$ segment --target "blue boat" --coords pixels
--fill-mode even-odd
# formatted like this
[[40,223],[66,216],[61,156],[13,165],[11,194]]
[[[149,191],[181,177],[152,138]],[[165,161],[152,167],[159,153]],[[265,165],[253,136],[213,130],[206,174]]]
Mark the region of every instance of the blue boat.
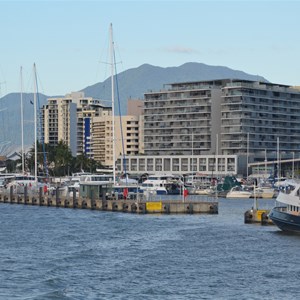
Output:
[[292,181],[287,181],[285,185],[281,189],[276,200],[278,204],[269,212],[269,217],[277,227],[284,231],[298,233],[300,233],[300,182]]

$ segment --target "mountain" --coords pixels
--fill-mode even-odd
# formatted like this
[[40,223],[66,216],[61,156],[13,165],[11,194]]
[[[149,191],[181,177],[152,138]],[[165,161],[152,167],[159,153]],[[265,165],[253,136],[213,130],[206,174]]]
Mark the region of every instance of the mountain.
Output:
[[[241,71],[235,70],[222,66],[212,66],[201,63],[196,63],[190,62],[177,67],[169,67],[165,68],[144,64],[138,67],[127,70],[117,75],[120,101],[122,114],[127,114],[127,99],[143,98],[145,92],[163,89],[164,85],[172,83],[192,81],[212,80],[219,79],[241,79],[259,81],[268,81],[264,78],[257,75],[251,75]],[[109,78],[104,81],[82,89],[86,96],[107,100],[111,99],[111,79]],[[120,112],[119,111],[116,103],[116,113]]]
[[[123,115],[127,114],[127,99],[143,98],[144,93],[152,90],[157,91],[163,89],[164,85],[177,82],[196,81],[220,79],[242,79],[260,81],[268,81],[260,76],[247,74],[247,73],[221,66],[211,66],[201,63],[187,63],[177,67],[169,67],[165,68],[144,64],[136,68],[133,68],[117,74],[119,95],[121,111]],[[0,155],[5,154],[11,150],[21,146],[20,93],[12,93],[0,98]],[[23,94],[24,118],[24,142],[27,147],[32,146],[34,140],[33,105],[29,102],[33,100],[33,94]],[[81,90],[88,96],[99,99],[110,101],[111,97],[111,79],[107,78],[106,80],[87,87]],[[56,97],[39,94],[38,97],[40,108],[44,105],[49,97]],[[115,112],[119,115],[118,103],[119,102],[115,101]],[[102,102],[109,107],[109,102]]]
[[[16,148],[21,146],[21,110],[20,93],[11,93],[0,99],[0,154],[7,154],[12,152],[16,150]],[[32,146],[34,141],[34,108],[33,103],[34,95],[31,93],[23,93],[24,123],[24,144],[27,148]],[[37,94],[37,105],[41,107],[46,103],[48,96],[41,94]]]

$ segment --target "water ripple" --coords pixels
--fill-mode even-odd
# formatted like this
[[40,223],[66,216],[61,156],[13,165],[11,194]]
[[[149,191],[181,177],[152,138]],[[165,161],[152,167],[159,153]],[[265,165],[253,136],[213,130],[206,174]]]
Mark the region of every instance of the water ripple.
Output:
[[[0,204],[0,239],[1,245],[0,284],[0,299],[73,299],[179,299],[295,299],[299,296],[297,283],[300,277],[300,269],[297,264],[300,237],[284,234],[273,226],[244,225],[243,220],[243,213],[252,206],[252,201],[220,199],[219,215],[142,215],[32,206]],[[274,203],[266,200],[260,204],[270,208]]]

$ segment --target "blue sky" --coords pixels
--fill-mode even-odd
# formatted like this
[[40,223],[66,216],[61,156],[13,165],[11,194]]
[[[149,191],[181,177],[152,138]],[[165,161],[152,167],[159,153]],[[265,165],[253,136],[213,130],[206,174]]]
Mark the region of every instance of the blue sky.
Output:
[[300,85],[299,35],[300,23],[299,13],[300,9],[300,1],[142,1],[0,1],[0,26],[1,30],[0,41],[0,97],[11,92],[20,92],[19,68],[23,66],[24,91],[32,92],[32,65],[36,62],[39,81],[39,90],[47,95],[62,95],[79,90],[109,77],[108,55],[109,39],[109,23],[113,24],[114,36],[119,72],[147,63],[163,67],[178,66],[187,62],[199,62],[211,65],[225,66],[252,74],[264,76],[271,82],[292,85]]

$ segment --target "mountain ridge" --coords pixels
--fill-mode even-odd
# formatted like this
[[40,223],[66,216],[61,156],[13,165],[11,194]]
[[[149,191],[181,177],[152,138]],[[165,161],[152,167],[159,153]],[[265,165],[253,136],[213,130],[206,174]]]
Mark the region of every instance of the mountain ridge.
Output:
[[[264,77],[257,75],[253,75],[243,72],[245,71],[234,70],[224,66],[212,66],[202,63],[192,62],[188,62],[176,67],[159,67],[148,64],[144,64],[137,67],[126,70],[117,75],[118,78],[119,92],[121,100],[121,114],[127,114],[127,99],[132,98],[143,98],[144,93],[150,90],[153,91],[162,89],[164,85],[172,83],[209,80],[230,79],[241,79],[257,81],[262,81],[269,82]],[[108,78],[102,82],[100,82],[82,89],[86,96],[102,99],[111,99],[111,79]],[[115,107],[116,114],[120,114],[117,106]]]

